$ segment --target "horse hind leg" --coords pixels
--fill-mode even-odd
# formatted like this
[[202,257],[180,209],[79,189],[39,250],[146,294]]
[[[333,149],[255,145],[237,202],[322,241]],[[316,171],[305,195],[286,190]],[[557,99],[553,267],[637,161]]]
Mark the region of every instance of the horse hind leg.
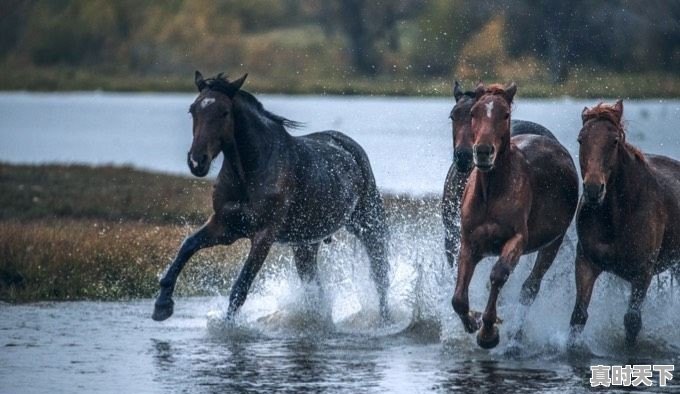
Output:
[[534,265],[530,274],[523,284],[520,295],[520,303],[527,307],[532,305],[539,291],[542,280],[544,276],[551,266],[562,244],[564,236],[563,235],[546,246],[538,252]]
[[300,279],[304,282],[309,283],[313,281],[318,281],[318,275],[317,254],[320,244],[318,243],[309,244],[297,245],[293,247],[294,257],[296,268]]
[[388,233],[385,213],[381,198],[376,190],[375,196],[357,208],[353,217],[352,223],[348,227],[351,232],[358,238],[365,248],[369,257],[370,265],[371,277],[376,285],[379,298],[381,319],[385,322],[389,321],[389,311],[388,307],[387,296],[389,285],[389,264],[387,259]]
[[626,341],[627,345],[631,346],[635,344],[638,335],[642,327],[641,311],[641,307],[652,279],[652,274],[648,274],[640,278],[636,278],[631,284],[631,294],[628,309],[624,317],[624,325],[626,333]]

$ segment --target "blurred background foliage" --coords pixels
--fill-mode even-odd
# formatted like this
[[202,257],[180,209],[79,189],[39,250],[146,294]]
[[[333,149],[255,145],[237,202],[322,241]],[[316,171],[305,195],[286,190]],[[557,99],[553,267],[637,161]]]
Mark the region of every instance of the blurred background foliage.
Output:
[[[508,0],[469,1],[455,0],[156,0],[144,1],[122,0],[5,0],[0,3],[0,89],[68,90],[73,89],[142,90],[190,90],[194,68],[209,73],[224,71],[233,76],[249,71],[251,89],[258,91],[302,93],[449,94],[450,79],[518,81],[529,95],[571,94],[577,96],[589,96],[622,90],[630,96],[676,96],[680,94],[680,0],[614,0],[610,1]],[[596,83],[604,86],[585,88]]]

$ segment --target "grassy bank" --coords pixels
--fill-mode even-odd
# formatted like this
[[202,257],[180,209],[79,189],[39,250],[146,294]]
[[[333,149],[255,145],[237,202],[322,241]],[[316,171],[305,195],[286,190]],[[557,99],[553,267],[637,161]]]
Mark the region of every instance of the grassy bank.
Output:
[[[87,91],[94,90],[140,92],[195,92],[191,71],[185,75],[139,75],[128,73],[97,72],[92,70],[63,68],[0,67],[0,90],[53,91]],[[303,74],[292,78],[274,77],[251,71],[246,87],[250,91],[260,93],[339,95],[359,95],[447,97],[451,95],[451,82],[447,77],[417,78],[405,75],[381,76],[373,78],[354,76],[328,76],[324,78],[308,77]],[[680,76],[676,74],[653,73],[633,74],[603,73],[575,73],[563,83],[553,84],[533,79],[518,78],[519,95],[528,98],[548,98],[568,96],[578,98],[680,98]],[[470,88],[477,82],[470,80],[463,85]],[[496,82],[492,78],[485,82]],[[241,71],[232,73],[240,76]]]
[[[46,166],[24,166],[0,164],[0,297],[0,301],[21,302],[40,300],[117,299],[153,296],[157,290],[158,276],[174,255],[181,241],[210,215],[210,197],[212,185],[209,181],[145,172],[126,167]],[[182,295],[214,294],[226,291],[248,250],[248,242],[243,240],[229,246],[221,246],[199,252],[183,272],[177,291]],[[419,200],[396,196],[386,196],[385,201],[390,217],[403,217],[436,207],[436,199]],[[285,247],[274,247],[272,254],[290,253]]]

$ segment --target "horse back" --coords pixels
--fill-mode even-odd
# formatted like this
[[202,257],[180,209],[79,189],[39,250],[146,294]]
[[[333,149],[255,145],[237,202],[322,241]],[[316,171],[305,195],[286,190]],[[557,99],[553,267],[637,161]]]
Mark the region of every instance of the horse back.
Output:
[[289,208],[287,213],[286,226],[281,230],[280,241],[293,243],[311,240],[324,239],[348,223],[357,204],[363,195],[367,186],[367,181],[364,175],[364,166],[368,166],[368,161],[357,159],[360,146],[340,132],[318,132],[295,138],[290,150],[291,156],[290,170],[293,175],[293,186],[288,190],[292,193],[288,196]]
[[551,131],[545,127],[539,124],[530,121],[520,120],[511,120],[511,136],[526,135],[537,135],[547,137],[553,140],[557,141],[557,139]]
[[646,154],[645,157],[651,169],[657,180],[658,185],[662,195],[662,202],[665,213],[666,221],[664,231],[664,236],[660,254],[660,261],[655,271],[659,272],[668,268],[670,264],[677,263],[680,258],[680,161],[675,160],[665,156],[658,155]]

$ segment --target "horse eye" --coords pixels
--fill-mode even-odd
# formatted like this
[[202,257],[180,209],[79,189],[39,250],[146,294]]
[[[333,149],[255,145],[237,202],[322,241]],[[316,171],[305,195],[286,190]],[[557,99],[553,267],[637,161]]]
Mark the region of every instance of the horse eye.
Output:
[[510,114],[509,113],[505,113],[504,118],[504,119],[508,119]]
[[228,111],[224,111],[221,116],[223,117],[221,118],[226,118],[229,112]]
[[577,142],[580,144],[582,144],[582,138],[580,136],[577,138]]

